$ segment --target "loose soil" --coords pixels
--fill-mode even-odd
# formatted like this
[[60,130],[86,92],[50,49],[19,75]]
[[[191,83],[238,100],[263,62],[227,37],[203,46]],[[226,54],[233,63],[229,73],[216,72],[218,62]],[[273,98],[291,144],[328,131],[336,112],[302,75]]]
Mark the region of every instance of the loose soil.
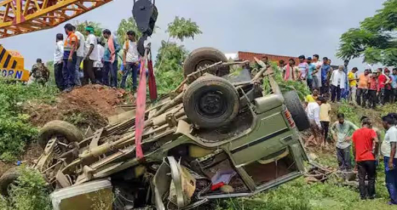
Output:
[[[86,128],[90,127],[94,130],[101,128],[107,125],[109,117],[118,113],[118,105],[133,104],[134,102],[134,98],[131,94],[121,89],[117,89],[99,85],[87,85],[87,86],[76,88],[70,93],[61,93],[53,105],[40,103],[36,101],[30,101],[24,104],[24,113],[29,114],[30,116],[30,121],[34,126],[41,127],[48,122],[54,120],[64,120],[73,123],[84,132]],[[36,143],[33,143],[27,146],[26,152],[20,159],[24,163],[31,166],[37,158],[38,159],[43,151],[41,147]],[[5,163],[0,160],[0,176],[10,168],[15,166],[17,163]]]
[[[33,162],[38,159],[42,153],[43,151],[43,149],[36,143],[31,143],[26,150],[26,152],[20,159],[23,165],[24,164],[28,165],[32,165],[36,162]],[[7,163],[0,161],[0,176],[9,169],[16,166],[16,163]]]
[[108,117],[117,114],[117,106],[128,103],[134,103],[133,96],[122,89],[115,89],[100,85],[87,85],[87,86],[76,88],[71,93],[62,93],[58,98],[56,103],[52,105],[38,103],[33,101],[26,103],[25,106],[26,112],[31,116],[30,121],[33,125],[40,127],[46,123],[53,120],[63,120],[68,121],[82,128],[90,126],[94,129],[100,128],[106,125]]

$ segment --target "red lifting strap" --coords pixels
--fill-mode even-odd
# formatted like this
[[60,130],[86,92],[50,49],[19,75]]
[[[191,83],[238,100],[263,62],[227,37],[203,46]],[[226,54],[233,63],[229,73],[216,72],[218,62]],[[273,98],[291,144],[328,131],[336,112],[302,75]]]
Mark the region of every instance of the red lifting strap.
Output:
[[149,93],[151,101],[153,101],[157,100],[157,87],[155,78],[154,73],[152,60],[151,59],[148,61],[148,65],[149,75],[148,74],[149,80],[148,82],[149,86]]
[[140,68],[140,77],[139,84],[137,92],[136,106],[135,133],[136,158],[137,156],[138,160],[140,160],[144,158],[144,156],[141,143],[144,127],[145,120],[146,98],[146,74],[145,67],[146,59],[142,57]]

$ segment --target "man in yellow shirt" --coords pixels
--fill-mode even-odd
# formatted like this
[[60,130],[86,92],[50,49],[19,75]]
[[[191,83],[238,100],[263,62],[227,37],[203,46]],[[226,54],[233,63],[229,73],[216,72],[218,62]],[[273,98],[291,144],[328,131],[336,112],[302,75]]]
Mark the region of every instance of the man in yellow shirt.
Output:
[[353,102],[353,104],[357,105],[356,95],[357,89],[357,84],[358,78],[357,74],[358,68],[356,67],[354,67],[348,74],[349,85],[350,89],[349,94],[349,98],[348,98],[350,102]]
[[323,140],[322,145],[323,147],[327,147],[327,143],[329,127],[330,119],[331,106],[328,102],[327,104],[327,98],[322,98],[320,109],[320,121],[322,129],[322,134]]

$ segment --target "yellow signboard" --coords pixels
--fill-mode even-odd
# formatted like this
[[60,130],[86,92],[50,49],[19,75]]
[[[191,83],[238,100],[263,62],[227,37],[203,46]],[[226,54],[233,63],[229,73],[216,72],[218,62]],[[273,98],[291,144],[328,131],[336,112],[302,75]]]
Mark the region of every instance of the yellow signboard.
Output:
[[16,51],[6,50],[1,44],[0,47],[0,79],[8,79],[22,81],[28,81],[30,72],[29,71],[24,69],[24,59],[20,53]]

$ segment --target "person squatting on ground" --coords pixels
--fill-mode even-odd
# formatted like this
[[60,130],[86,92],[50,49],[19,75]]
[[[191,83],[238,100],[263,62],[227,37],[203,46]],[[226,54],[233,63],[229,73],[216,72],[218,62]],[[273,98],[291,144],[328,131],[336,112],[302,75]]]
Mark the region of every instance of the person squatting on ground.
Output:
[[[376,164],[375,162],[376,158],[376,154],[378,154],[379,142],[378,137],[375,131],[371,128],[371,124],[370,119],[366,118],[362,120],[362,127],[354,132],[352,136],[353,146],[353,156],[354,154],[358,172],[359,185],[360,195],[361,199],[375,199],[375,191],[376,169]],[[365,181],[366,177],[368,180],[368,187],[366,186]]]
[[77,57],[76,51],[78,47],[78,41],[79,41],[77,37],[74,33],[74,28],[75,27],[70,24],[66,24],[64,27],[66,35],[67,35],[66,41],[64,43],[64,52],[63,61],[64,65],[63,68],[64,90],[66,92],[70,92],[73,88],[75,84],[76,71],[76,67]]
[[352,169],[351,162],[350,150],[351,148],[351,137],[350,133],[358,129],[358,127],[351,122],[344,119],[345,117],[343,113],[340,113],[336,116],[338,117],[338,121],[334,123],[331,127],[331,133],[333,137],[334,140],[336,140],[336,148],[337,158],[340,171],[341,170],[349,171]]
[[60,33],[56,35],[56,42],[54,56],[54,74],[55,80],[57,87],[60,91],[63,91],[64,87],[64,81],[62,72],[63,70],[63,62],[64,48],[64,44],[63,40],[64,40],[63,34]]
[[123,63],[125,70],[126,71],[122,71],[123,76],[122,77],[121,85],[119,86],[124,89],[126,85],[125,85],[128,75],[131,74],[132,80],[132,90],[135,92],[137,88],[137,76],[139,72],[139,54],[137,50],[136,35],[134,31],[128,31],[127,34],[128,39],[125,42],[123,48],[124,53],[123,56]]
[[[118,65],[118,61],[117,54],[120,50],[120,47],[115,37],[111,34],[110,30],[106,29],[103,31],[103,35],[106,40],[105,51],[103,61],[104,59],[104,70],[102,78],[104,80],[101,82],[105,85],[117,88],[117,81]],[[109,81],[109,72],[110,74],[110,84]]]
[[331,81],[330,80],[331,86],[331,98],[332,102],[335,102],[335,98],[337,102],[340,102],[341,98],[341,93],[342,89],[346,88],[346,75],[344,71],[343,72],[344,67],[343,66],[339,66],[339,69],[332,72]]
[[386,132],[381,148],[382,155],[384,156],[385,172],[385,176],[386,174],[385,180],[386,186],[389,192],[390,200],[389,204],[393,205],[397,205],[397,171],[396,167],[397,163],[397,156],[396,152],[397,146],[397,137],[396,118],[389,114],[389,115],[382,117],[383,127],[385,128]]
[[94,28],[91,26],[87,26],[85,30],[86,32],[87,38],[85,42],[85,47],[86,51],[83,63],[83,68],[84,76],[82,82],[83,85],[88,85],[90,80],[92,85],[97,83],[97,81],[95,76],[94,67],[94,63],[95,61],[99,60],[98,54],[97,43],[97,39],[95,35],[94,34]]

